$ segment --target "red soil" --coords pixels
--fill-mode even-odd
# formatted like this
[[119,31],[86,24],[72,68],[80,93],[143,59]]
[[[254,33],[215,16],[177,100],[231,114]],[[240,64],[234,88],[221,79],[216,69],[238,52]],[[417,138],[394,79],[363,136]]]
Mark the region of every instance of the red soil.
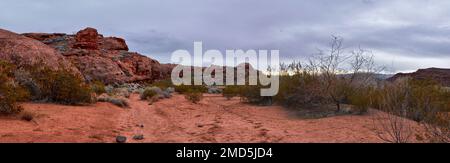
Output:
[[[115,136],[122,135],[127,136],[129,142],[219,142],[223,143],[230,142],[246,143],[251,142],[376,142],[382,142],[374,133],[372,117],[375,113],[359,116],[341,116],[319,119],[306,120],[297,118],[281,107],[273,106],[268,107],[254,106],[241,103],[238,99],[227,100],[220,96],[208,95],[198,104],[193,104],[184,99],[183,95],[176,95],[170,99],[162,100],[151,105],[144,101],[140,101],[138,95],[132,95],[130,99],[130,108],[123,109],[107,103],[99,103],[89,106],[66,106],[51,104],[41,104],[29,103],[23,104],[26,111],[36,114],[34,122],[26,122],[13,117],[0,117],[0,142],[115,142]],[[144,134],[145,140],[132,140],[133,135]]]

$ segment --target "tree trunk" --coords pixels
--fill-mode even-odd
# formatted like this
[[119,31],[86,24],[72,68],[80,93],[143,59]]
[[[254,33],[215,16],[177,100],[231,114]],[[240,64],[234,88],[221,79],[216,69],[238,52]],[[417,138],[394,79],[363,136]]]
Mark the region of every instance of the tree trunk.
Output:
[[337,112],[340,112],[341,108],[340,102],[336,102]]

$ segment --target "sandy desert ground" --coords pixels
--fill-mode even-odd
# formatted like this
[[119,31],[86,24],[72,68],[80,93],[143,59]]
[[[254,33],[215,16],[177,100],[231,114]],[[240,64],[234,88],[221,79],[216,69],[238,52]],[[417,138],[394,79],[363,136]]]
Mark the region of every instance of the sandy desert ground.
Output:
[[[227,100],[219,95],[208,95],[198,104],[193,104],[184,99],[183,95],[176,95],[170,99],[162,100],[151,105],[144,101],[139,101],[139,95],[135,94],[130,97],[130,108],[123,109],[108,103],[99,103],[89,106],[67,106],[52,104],[43,104],[27,103],[23,104],[25,110],[35,114],[35,119],[31,122],[23,121],[13,117],[0,117],[0,142],[115,142],[116,136],[123,135],[127,137],[129,142],[187,143],[203,143],[213,142],[226,143],[230,142],[241,143],[248,143],[271,142],[275,143],[294,142],[337,142],[341,143],[350,142],[358,143],[365,142],[382,142],[375,136],[372,117],[375,112],[360,116],[355,115],[341,116],[318,119],[301,119],[293,116],[285,109],[275,106],[254,106],[242,103],[237,99]],[[145,136],[143,140],[133,140],[132,136],[141,134]]]

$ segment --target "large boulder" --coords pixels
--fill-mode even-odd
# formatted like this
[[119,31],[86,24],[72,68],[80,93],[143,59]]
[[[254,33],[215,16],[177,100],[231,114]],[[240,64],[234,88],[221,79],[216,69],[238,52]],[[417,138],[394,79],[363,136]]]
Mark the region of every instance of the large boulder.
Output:
[[63,56],[59,52],[53,48],[48,46],[41,42],[6,30],[0,29],[0,59],[7,61],[16,65],[20,67],[23,66],[29,66],[39,64],[41,64],[55,70],[63,67],[69,70],[71,70],[76,74],[80,75],[80,72]]
[[73,48],[87,49],[94,50],[98,50],[99,48],[99,35],[96,29],[92,28],[87,28],[85,29],[80,31],[76,34],[75,39],[76,41],[74,45],[73,44]]

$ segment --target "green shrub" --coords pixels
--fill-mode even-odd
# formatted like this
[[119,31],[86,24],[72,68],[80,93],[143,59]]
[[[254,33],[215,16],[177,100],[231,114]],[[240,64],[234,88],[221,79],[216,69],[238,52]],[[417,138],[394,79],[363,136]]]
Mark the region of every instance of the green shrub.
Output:
[[93,81],[95,82],[92,82],[90,86],[91,86],[92,91],[96,93],[98,95],[105,93],[106,93],[106,89],[105,86],[106,88],[105,84],[101,83],[103,82],[97,81]]
[[80,104],[92,103],[92,96],[91,98],[92,91],[91,89],[80,76],[76,75],[71,71],[61,67],[57,70],[50,69],[49,67],[41,67],[40,64],[38,64],[28,67],[24,67],[24,70],[30,73],[32,80],[39,91],[30,91],[34,100],[39,100],[71,105]]
[[367,113],[369,108],[371,107],[372,103],[374,89],[370,87],[366,88],[362,88],[357,90],[352,93],[354,94],[349,95],[348,100],[349,98],[349,102],[352,106],[354,111],[360,114],[362,114]]
[[78,77],[77,77],[69,72],[64,70],[60,70],[62,71],[56,71],[54,75],[55,75],[55,77],[52,83],[50,95],[49,96],[52,101],[61,103],[66,104],[74,104],[91,103],[91,90],[88,85],[87,85]]
[[4,115],[15,114],[20,113],[23,109],[16,103],[25,100],[28,96],[28,92],[26,91],[13,81],[13,71],[15,68],[14,66],[6,62],[0,61],[0,114],[6,114]]
[[140,95],[140,99],[143,100],[148,100],[156,96],[157,95],[159,94],[155,91],[155,90],[147,88],[148,89],[145,89],[143,93]]

